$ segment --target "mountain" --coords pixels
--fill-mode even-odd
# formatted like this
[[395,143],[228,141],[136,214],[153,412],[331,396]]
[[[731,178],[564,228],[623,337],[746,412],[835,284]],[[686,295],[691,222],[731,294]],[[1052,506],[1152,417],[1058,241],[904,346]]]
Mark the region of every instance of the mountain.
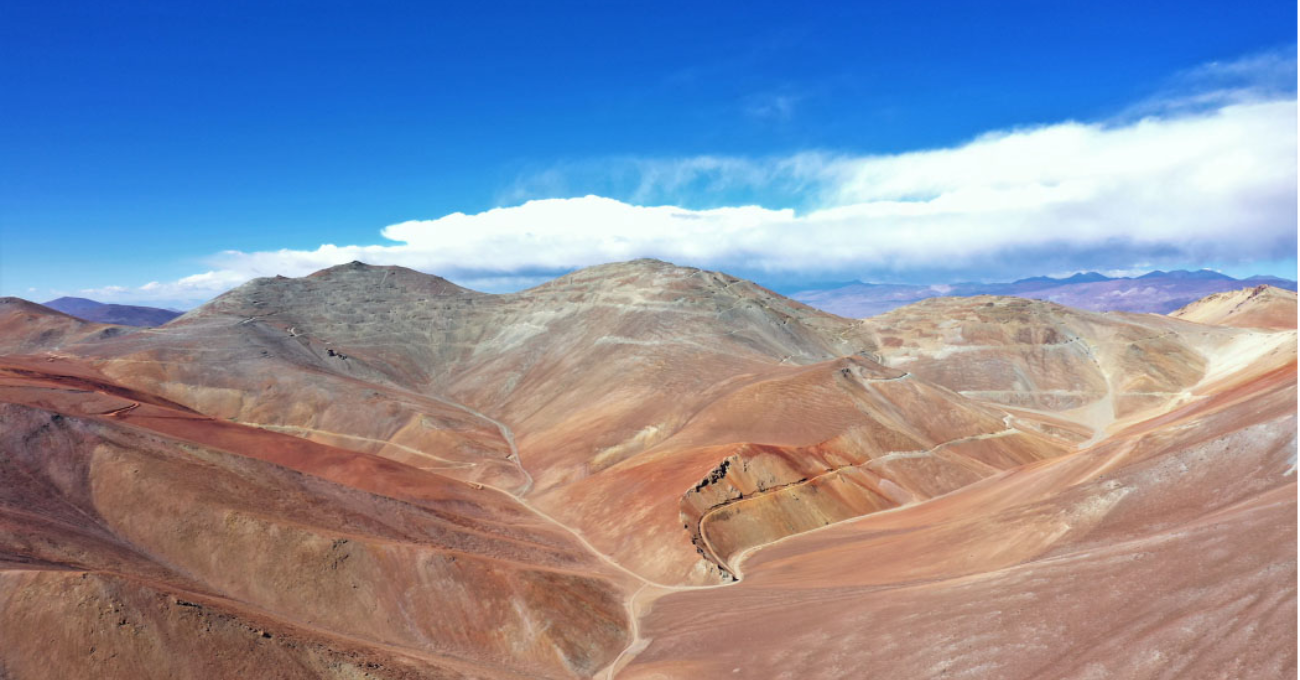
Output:
[[141,306],[106,304],[83,298],[69,297],[61,297],[44,303],[45,306],[85,320],[101,323],[142,327],[151,327],[163,325],[182,314],[172,310]]
[[[985,677],[1020,679],[1051,677],[1289,677],[1295,669],[1296,490],[1293,465],[1296,443],[1294,331],[1279,337],[1280,356],[1258,358],[1229,376],[1199,383],[1185,403],[1154,418],[1132,422],[1083,452],[1021,467],[921,504],[806,532],[753,553],[742,564],[744,579],[730,588],[666,594],[643,606],[637,651],[622,665],[619,678],[752,677],[843,677],[865,667],[884,678]],[[1174,661],[1157,669],[1149,665],[1153,654]]]
[[1087,283],[1111,280],[1111,278],[1097,272],[1085,272],[1076,274],[1064,279],[1060,280],[1060,284],[1068,284]]
[[833,315],[724,273],[640,260],[586,268],[516,294],[486,295],[413,270],[352,262],[300,278],[255,279],[159,328],[122,334],[17,300],[0,328],[0,581],[0,666],[7,674],[58,677],[838,677],[864,666],[890,678],[935,676],[935,649],[953,675],[1038,678],[1049,668],[1110,677],[1133,677],[1156,649],[1181,677],[1258,676],[1294,671],[1295,435],[1295,329],[1241,328],[1148,314],[1100,313],[1004,295],[924,300],[862,322]]
[[94,338],[102,339],[128,332],[134,329],[89,322],[48,307],[15,297],[2,297],[0,301],[0,354],[23,354],[54,350],[66,345]]
[[1295,292],[1268,285],[1260,285],[1255,287],[1215,294],[1172,312],[1170,316],[1200,323],[1243,328],[1295,329],[1297,325],[1297,296]]
[[[348,437],[401,444],[401,459],[410,463],[409,450],[438,450],[448,475],[507,488],[584,532],[592,543],[644,577],[669,583],[704,584],[730,578],[724,558],[682,539],[681,517],[702,514],[728,497],[682,500],[684,492],[730,459],[751,457],[743,442],[783,447],[840,446],[831,442],[865,426],[860,409],[880,390],[950,412],[952,421],[895,436],[899,424],[887,419],[853,441],[858,448],[881,437],[881,455],[900,445],[929,449],[944,441],[1004,430],[1003,413],[909,381],[868,390],[865,386],[893,377],[870,359],[874,347],[853,323],[784,298],[754,284],[722,274],[645,260],[588,268],[515,295],[484,295],[405,268],[347,264],[300,279],[259,279],[232,291],[137,341],[99,343],[86,350],[110,376],[210,414],[347,446]],[[763,401],[774,414],[797,408],[811,414],[804,427],[765,434],[736,425],[737,410],[748,420]],[[629,496],[626,473],[664,479],[659,487],[637,486],[645,497],[615,519],[582,509]],[[869,484],[847,497],[835,499],[820,513],[836,517],[885,502]],[[811,478],[809,470],[765,458],[762,467],[772,486]],[[508,422],[517,457],[493,438],[496,422]],[[947,474],[963,484],[987,473],[982,466],[976,474]],[[430,417],[451,426],[429,428]],[[1017,446],[1016,436],[996,445]],[[460,434],[452,445],[447,428]],[[763,506],[784,502],[774,495]]]
[[1194,340],[1172,331],[1160,323],[1130,316],[1109,315],[1079,310],[1048,302],[1013,297],[979,296],[964,298],[933,298],[865,320],[862,327],[870,331],[886,363],[969,396],[1005,405],[1075,414],[1075,418],[1103,427],[1118,418],[1167,400],[1198,382],[1207,368],[1203,347],[1207,344],[1225,344],[1233,334],[1206,331]]
[[0,591],[6,595],[0,613],[4,668],[18,677],[520,677],[590,676],[621,650],[629,623],[621,601],[632,588],[628,578],[587,551],[573,535],[532,512],[509,496],[384,459],[206,416],[173,401],[127,388],[77,361],[0,358],[0,481]]
[[1136,278],[1140,280],[1157,279],[1219,281],[1236,281],[1236,279],[1215,271],[1206,269],[1196,271],[1178,270],[1166,272],[1158,270],[1150,272]]
[[794,293],[793,298],[827,311],[852,318],[868,318],[920,300],[942,296],[1009,295],[1050,301],[1085,310],[1143,312],[1165,314],[1210,294],[1264,284],[1291,290],[1296,290],[1296,282],[1274,277],[1257,276],[1239,280],[1211,270],[1190,271],[1177,270],[1172,272],[1156,271],[1134,278],[1111,278],[1096,272],[1077,274],[1067,278],[1035,277],[1007,283],[960,283],[945,285],[873,284],[856,283],[825,290],[813,290]]

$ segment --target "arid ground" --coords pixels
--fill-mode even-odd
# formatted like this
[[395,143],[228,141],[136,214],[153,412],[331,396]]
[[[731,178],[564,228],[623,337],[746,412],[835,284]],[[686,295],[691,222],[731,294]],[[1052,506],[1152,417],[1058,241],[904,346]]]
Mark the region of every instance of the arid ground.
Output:
[[836,317],[727,274],[641,260],[587,268],[517,294],[482,294],[413,270],[350,263],[301,278],[258,278],[156,329],[93,324],[14,297],[0,300],[0,678],[868,678],[1288,678],[1296,675],[1296,294],[1265,286],[1211,296],[1168,315],[1093,312],[1017,297],[932,298],[866,320]]

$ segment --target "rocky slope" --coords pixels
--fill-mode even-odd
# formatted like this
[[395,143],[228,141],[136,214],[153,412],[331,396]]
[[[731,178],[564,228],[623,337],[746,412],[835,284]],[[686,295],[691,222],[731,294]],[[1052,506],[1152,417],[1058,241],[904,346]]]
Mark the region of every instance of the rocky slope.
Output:
[[620,662],[620,678],[699,677],[840,678],[867,667],[886,677],[1125,678],[1290,677],[1296,670],[1296,373],[1294,332],[1272,351],[1263,352],[1231,375],[1201,382],[1192,389],[1193,400],[1153,418],[1134,422],[1085,452],[1026,465],[959,489],[941,498],[799,535],[755,553],[743,563],[744,581],[731,588],[700,593],[658,593],[641,601],[640,642]]
[[1280,330],[1297,328],[1296,311],[1297,297],[1296,292],[1265,285],[1212,295],[1172,312],[1169,316],[1199,323],[1242,328],[1256,328]]
[[[1295,332],[1208,325],[1163,315],[1085,312],[1050,303],[1001,297],[929,300],[864,322],[830,315],[728,275],[646,260],[588,268],[521,293],[489,296],[411,270],[351,263],[302,278],[255,280],[162,327],[120,335],[12,302],[0,371],[6,487],[0,506],[0,603],[0,668],[18,677],[43,676],[33,660],[44,641],[57,640],[62,676],[241,675],[262,664],[263,675],[417,677],[838,677],[863,666],[905,678],[957,674],[1036,678],[1056,658],[1064,676],[1150,676],[1140,655],[1213,647],[1178,677],[1216,677],[1236,658],[1242,674],[1292,670],[1294,599],[1294,476]],[[1182,618],[1182,608],[1197,591],[1209,602],[1203,619]],[[161,650],[210,655],[209,665],[165,661]],[[1263,588],[1274,594],[1256,610],[1242,609],[1241,598]],[[1114,633],[1099,626],[1111,609],[1122,612]],[[1056,621],[1058,601],[1075,608],[1069,621]],[[1117,646],[1150,630],[1151,645]],[[77,641],[92,639],[96,653],[82,656]]]
[[236,674],[307,677],[381,677],[586,676],[605,665],[625,642],[629,624],[622,603],[629,579],[590,555],[572,535],[502,493],[473,487],[391,461],[210,418],[162,398],[115,385],[90,369],[69,361],[0,360],[0,574],[0,629],[6,641],[0,660],[12,677],[209,677]]
[[862,322],[863,328],[870,330],[885,362],[972,397],[1013,406],[1072,414],[1074,418],[1103,428],[1110,421],[1176,398],[1205,375],[1209,353],[1231,341],[1237,333],[1196,325],[1177,326],[1150,315],[1100,314],[1068,308],[1053,303],[1007,297],[981,296],[966,298],[934,298]]
[[[761,470],[767,486],[799,485],[809,493],[833,485],[801,519],[759,525],[789,526],[778,534],[943,492],[1025,459],[1058,455],[1071,445],[1054,434],[1010,428],[1007,412],[970,403],[958,394],[908,379],[896,385],[871,358],[878,347],[862,324],[823,313],[733,277],[650,260],[589,268],[516,295],[484,295],[408,269],[347,264],[301,279],[259,279],[136,341],[98,343],[85,354],[116,379],[213,415],[389,456],[460,478],[526,495],[644,578],[669,583],[707,584],[729,579],[725,555],[703,547],[700,527],[717,523],[716,539],[739,550],[777,534],[748,520],[754,512],[791,518],[796,487],[737,505],[729,494],[684,498],[691,488],[728,459],[747,459],[733,444],[825,448],[823,464],[779,464],[770,455],[747,464]],[[884,503],[872,487],[843,482],[866,467],[898,490]],[[951,415],[920,431],[903,414],[911,407]],[[634,510],[612,522],[598,509],[631,496]],[[993,464],[959,456],[959,450],[976,448]],[[729,510],[703,515],[720,503]],[[809,415],[792,421],[793,408]]]

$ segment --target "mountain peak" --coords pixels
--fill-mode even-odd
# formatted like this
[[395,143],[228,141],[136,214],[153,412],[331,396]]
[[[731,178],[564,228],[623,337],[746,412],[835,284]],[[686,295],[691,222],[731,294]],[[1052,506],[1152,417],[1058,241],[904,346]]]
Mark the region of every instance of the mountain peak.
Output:
[[258,316],[274,311],[310,305],[322,300],[362,302],[372,304],[382,299],[395,299],[399,297],[428,298],[479,296],[488,295],[461,287],[441,277],[399,266],[371,265],[357,260],[323,269],[302,277],[273,276],[254,279],[223,294],[187,314],[186,319],[216,315]]
[[1112,280],[1112,278],[1095,271],[1077,273],[1065,278],[1058,278],[1047,276],[1038,276],[1014,280],[1011,285],[1023,288],[1027,285],[1038,284],[1045,286],[1065,285],[1069,284],[1084,283]]
[[737,279],[724,274],[679,265],[653,258],[642,258],[628,261],[605,263],[579,269],[541,284],[531,289],[537,291],[578,286],[606,289],[633,287],[644,288],[657,288],[668,285],[669,281],[711,275],[725,278],[730,282]]
[[1098,272],[1092,271],[1088,272],[1078,273],[1067,278],[1060,280],[1064,283],[1084,283],[1111,280],[1111,278]]
[[1194,271],[1186,270],[1180,270],[1164,271],[1156,270],[1136,278],[1143,280],[1158,278],[1180,280],[1236,280],[1231,277],[1216,271],[1204,269]]
[[[357,260],[325,268],[312,273],[307,277],[325,276],[342,273],[357,273],[409,272],[435,278],[441,278],[404,267],[393,265],[374,265]],[[291,279],[294,277],[274,277],[281,279]]]
[[85,298],[70,296],[62,296],[53,300],[42,303],[46,306],[58,303],[71,303],[84,304],[89,306],[98,307],[106,305],[100,302]]

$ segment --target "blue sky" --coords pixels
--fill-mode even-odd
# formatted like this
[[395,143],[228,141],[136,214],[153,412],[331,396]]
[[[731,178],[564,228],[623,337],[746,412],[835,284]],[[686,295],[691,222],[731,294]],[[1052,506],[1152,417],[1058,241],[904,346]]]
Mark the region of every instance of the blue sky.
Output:
[[[298,274],[355,254],[442,273],[484,288],[511,288],[592,261],[651,255],[783,283],[853,279],[930,282],[1102,269],[1215,266],[1233,274],[1295,275],[1295,3],[1227,3],[673,3],[72,3],[12,1],[0,9],[0,88],[0,293],[39,299],[65,292],[121,301],[194,302],[256,274]],[[1141,197],[1087,181],[1139,158],[1180,154],[1188,139],[1245,135],[1237,144],[1207,147],[1151,172]],[[1189,204],[1179,190],[1202,199],[1190,246],[1175,244],[1177,207]],[[1162,190],[1181,168],[1228,192],[1207,198],[1199,183]],[[1091,175],[1060,175],[1042,158],[1058,153],[1062,165],[1095,167]],[[1094,207],[1132,201],[1131,224]],[[912,218],[908,202],[927,204],[949,217]],[[979,223],[991,203],[1000,207],[996,223]],[[1140,173],[1111,184],[1146,184]],[[668,205],[678,213],[638,211]]]

